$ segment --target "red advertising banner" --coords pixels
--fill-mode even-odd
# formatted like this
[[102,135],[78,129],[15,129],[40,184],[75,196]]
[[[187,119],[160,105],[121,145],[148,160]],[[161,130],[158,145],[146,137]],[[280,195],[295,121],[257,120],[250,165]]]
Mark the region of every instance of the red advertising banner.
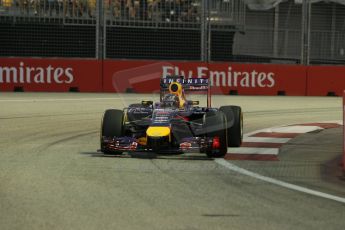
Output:
[[232,91],[237,93],[240,95],[290,95],[305,95],[306,85],[306,68],[303,66],[264,64],[252,64],[214,63],[208,64],[208,73],[210,78],[213,83],[213,87],[223,94],[228,94]]
[[171,75],[182,75],[186,77],[209,77],[212,85],[212,92],[216,94],[228,94],[232,91],[241,95],[275,95],[279,94],[292,95],[305,95],[306,87],[306,68],[302,66],[274,65],[246,64],[218,63],[188,62],[167,62],[133,61],[104,61],[104,82],[103,89],[107,92],[121,92],[132,91],[140,93],[159,92],[159,80],[162,76]]
[[307,86],[308,84],[307,93],[308,96],[319,96],[334,95],[341,96],[345,87],[345,66],[309,66],[307,74]]
[[105,92],[125,92],[129,90],[139,93],[144,93],[159,92],[160,86],[160,77],[168,75],[174,75],[195,76],[193,71],[201,66],[205,66],[207,65],[200,62],[168,62],[146,61],[104,61],[103,71],[104,75],[104,83],[103,88]]
[[345,177],[345,91],[343,91],[343,109],[342,107],[343,111],[343,158],[342,163],[344,174]]
[[107,60],[103,61],[78,59],[22,58],[0,58],[0,91],[13,91],[16,87],[25,91],[50,92],[65,92],[73,89],[82,92],[125,92],[150,93],[159,91],[159,80],[162,76],[171,75],[182,75],[186,77],[209,77],[212,87],[212,94],[264,95],[310,95],[314,96],[333,95],[341,95],[345,86],[345,67],[339,66],[314,66],[308,67],[296,65],[261,64],[215,63],[193,62],[145,61],[125,61]]
[[2,58],[0,61],[0,91],[12,91],[16,88],[20,88],[24,91],[47,92],[64,92],[72,90],[83,92],[101,92],[102,90],[101,62],[94,60],[57,59],[39,58]]

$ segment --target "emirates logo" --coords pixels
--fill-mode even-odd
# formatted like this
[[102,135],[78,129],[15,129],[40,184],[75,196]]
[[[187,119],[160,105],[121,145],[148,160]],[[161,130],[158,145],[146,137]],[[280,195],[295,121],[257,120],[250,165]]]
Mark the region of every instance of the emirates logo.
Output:
[[55,83],[56,84],[71,84],[74,80],[73,72],[73,68],[54,67],[50,65],[44,68],[42,67],[37,67],[27,66],[24,62],[20,62],[19,66],[13,67],[15,66],[0,66],[0,83],[32,83],[41,84],[46,83],[51,84]]

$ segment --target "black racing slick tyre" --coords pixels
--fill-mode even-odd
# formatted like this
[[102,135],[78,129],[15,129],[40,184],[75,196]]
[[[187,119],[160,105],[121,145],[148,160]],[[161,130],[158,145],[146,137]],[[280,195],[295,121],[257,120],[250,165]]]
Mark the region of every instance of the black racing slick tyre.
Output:
[[227,129],[228,147],[240,147],[242,143],[243,137],[243,117],[241,107],[237,106],[223,106],[219,109],[225,114],[227,121]]
[[220,158],[224,157],[227,152],[227,136],[226,123],[226,119],[223,113],[219,111],[215,112],[209,112],[205,114],[205,124],[206,137],[213,138],[218,137],[219,139],[219,148],[215,150],[212,146],[206,150],[206,155],[211,158]]
[[121,137],[123,133],[123,111],[121,110],[114,109],[110,109],[105,111],[102,121],[101,128],[101,151],[105,154],[113,154],[118,155],[123,153],[119,151],[113,151],[107,150],[105,149],[105,145],[103,142],[103,137]]

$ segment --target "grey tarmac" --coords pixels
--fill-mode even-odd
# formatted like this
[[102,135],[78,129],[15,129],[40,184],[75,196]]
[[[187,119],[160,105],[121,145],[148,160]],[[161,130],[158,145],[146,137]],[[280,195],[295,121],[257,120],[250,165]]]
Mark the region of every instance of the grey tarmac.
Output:
[[[99,134],[101,118],[105,109],[112,108],[121,108],[129,103],[134,103],[144,99],[158,99],[158,95],[63,93],[0,93],[0,230],[27,229],[174,229],[317,229],[344,229],[345,221],[345,205],[337,202],[290,190],[249,177],[229,170],[202,155],[176,156],[164,156],[153,159],[122,157],[105,157],[96,151],[99,147]],[[281,150],[279,162],[232,161],[231,163],[255,172],[281,180],[344,197],[345,182],[337,177],[339,172],[332,170],[336,160],[341,152],[341,132],[336,130],[328,130],[321,133],[298,137]],[[241,96],[213,96],[213,106],[230,104],[241,105],[244,111],[245,133],[265,128],[279,125],[336,120],[342,120],[342,100],[337,97],[297,97]],[[316,144],[323,145],[318,149]]]

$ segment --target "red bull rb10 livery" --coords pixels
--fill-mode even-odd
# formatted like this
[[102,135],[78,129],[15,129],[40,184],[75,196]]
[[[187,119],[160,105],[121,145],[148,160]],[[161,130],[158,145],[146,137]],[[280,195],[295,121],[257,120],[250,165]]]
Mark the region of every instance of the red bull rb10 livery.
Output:
[[[158,154],[179,154],[189,152],[205,153],[209,157],[214,158],[223,157],[227,152],[227,147],[238,147],[242,144],[243,130],[243,119],[241,107],[230,105],[222,106],[218,108],[211,107],[211,100],[209,79],[205,78],[186,78],[178,76],[168,76],[162,78],[160,84],[160,101],[155,103],[152,101],[143,101],[140,103],[132,104],[123,110],[113,109],[106,110],[102,120],[100,141],[101,147],[101,151],[105,154],[113,154],[117,155],[127,152],[154,152]],[[186,95],[191,92],[199,92],[207,94],[207,106],[203,107],[199,107],[199,101],[188,100]]]

